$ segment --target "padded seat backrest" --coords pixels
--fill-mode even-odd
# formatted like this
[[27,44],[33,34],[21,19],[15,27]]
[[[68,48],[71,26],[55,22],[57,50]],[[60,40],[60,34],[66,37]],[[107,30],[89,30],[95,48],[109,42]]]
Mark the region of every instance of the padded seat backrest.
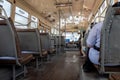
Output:
[[61,36],[61,45],[64,46],[65,46],[65,40],[64,36]]
[[49,36],[51,37],[50,40],[51,38],[50,42],[51,48],[55,48],[54,44],[55,46],[55,36]]
[[59,45],[59,36],[56,36],[55,41],[57,48]]
[[49,34],[47,33],[40,33],[40,37],[42,46],[42,49],[49,50],[50,48],[50,41]]
[[4,20],[5,21],[3,24],[1,20],[0,23],[1,21],[0,26],[0,56],[7,56],[5,57],[9,56],[14,57],[16,53],[16,46],[15,41],[14,34],[9,26],[9,24],[6,24],[8,23]]
[[8,19],[4,19],[2,20],[4,21],[0,20],[0,58],[4,64],[3,60],[4,62],[4,60],[9,63],[7,60],[13,60],[13,63],[16,64],[20,65],[20,62],[17,60],[20,59],[22,57],[20,51],[19,42],[16,31],[14,25],[14,24],[10,18]]
[[57,46],[62,46],[60,45],[64,46],[65,45],[65,41],[64,36],[57,36],[56,35],[55,42]]
[[100,49],[101,56],[100,56],[101,58],[101,65],[103,73],[105,70],[104,71],[104,66],[119,66],[120,64],[120,7],[112,7],[110,6],[107,11],[103,25],[101,33],[101,46],[100,44],[101,50]]
[[0,20],[0,56],[3,57],[17,57],[17,52],[20,52],[20,49],[17,48],[17,42],[15,36],[16,38],[16,35],[13,28],[15,26],[11,25],[13,24],[11,19],[10,18],[7,22],[6,18],[5,20]]
[[40,37],[38,29],[19,29],[18,31],[17,29],[17,33],[20,41],[20,46],[22,51],[30,51],[41,52],[40,39]]

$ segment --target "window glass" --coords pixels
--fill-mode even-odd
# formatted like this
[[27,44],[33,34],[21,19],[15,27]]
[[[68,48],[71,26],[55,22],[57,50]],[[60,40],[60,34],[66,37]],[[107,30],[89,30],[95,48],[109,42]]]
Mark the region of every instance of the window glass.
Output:
[[67,36],[66,37],[65,39],[71,41],[78,41],[78,40],[80,36],[81,35],[76,32],[71,32],[73,33],[69,32],[66,32],[68,33],[63,33],[62,37],[63,36]]
[[25,26],[16,26],[16,28],[23,29],[27,29],[29,27]]
[[55,34],[59,34],[59,31],[55,29]]
[[114,0],[108,0],[108,2],[111,6],[112,5],[114,4]]
[[31,22],[30,27],[33,28],[37,28],[38,24],[38,20],[35,16],[31,16],[31,19],[30,24]]
[[99,20],[98,15],[99,17],[98,12],[95,17],[95,22],[99,22]]
[[[95,20],[96,22],[103,21],[104,20],[103,16],[104,18],[106,12],[107,6],[106,0],[105,0],[98,11],[95,17],[96,19]],[[98,16],[102,16],[103,17],[96,17]]]
[[23,29],[27,29],[28,27],[27,26],[17,22],[14,23],[14,24],[16,28]]
[[28,18],[28,13],[22,9],[18,7],[16,7],[16,13],[21,15],[27,18]]
[[31,23],[30,27],[33,28],[37,28],[37,23],[35,22],[31,22]]
[[55,29],[53,28],[51,28],[51,33],[54,34],[55,32],[54,33]]
[[50,30],[46,29],[46,32],[49,33],[49,31]]
[[28,23],[28,19],[18,14],[15,14],[15,22],[21,23],[25,25]]
[[101,8],[101,12],[107,7],[106,0],[105,0],[102,5]]
[[106,0],[105,0],[100,8],[100,14],[104,13],[103,12],[103,10],[104,12],[107,6]]
[[[6,0],[2,0],[1,2],[0,0],[0,5],[2,5],[6,12],[8,17],[10,17],[11,9],[11,4]],[[4,15],[3,11],[2,14]]]
[[18,7],[16,7],[16,9],[15,13],[16,11],[15,16],[15,24],[16,28],[27,28],[28,24],[28,16],[29,14],[25,11],[22,9]]

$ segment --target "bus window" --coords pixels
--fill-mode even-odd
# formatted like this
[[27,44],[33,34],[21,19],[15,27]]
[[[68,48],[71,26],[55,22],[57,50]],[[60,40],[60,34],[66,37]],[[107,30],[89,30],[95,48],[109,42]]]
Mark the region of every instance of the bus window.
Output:
[[15,13],[16,11],[15,16],[15,24],[16,28],[29,28],[27,27],[28,25],[28,13],[20,8],[18,7],[16,7],[16,9]]
[[40,28],[39,32],[42,33],[42,30]]
[[38,19],[36,17],[32,16],[31,17],[31,22],[30,27],[33,28],[37,28],[38,24]]
[[[8,17],[10,17],[11,9],[11,4],[6,0],[2,0],[1,2],[0,0],[0,5],[2,5],[6,12]],[[2,14],[3,15],[4,15],[3,11]]]
[[108,0],[108,2],[111,6],[112,5],[114,4],[114,0]]
[[52,26],[51,31],[51,33],[54,34],[54,28]]

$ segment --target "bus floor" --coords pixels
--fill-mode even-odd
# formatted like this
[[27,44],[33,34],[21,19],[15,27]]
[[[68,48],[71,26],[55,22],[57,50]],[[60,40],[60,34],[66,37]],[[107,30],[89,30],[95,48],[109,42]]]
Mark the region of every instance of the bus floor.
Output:
[[66,51],[66,53],[57,55],[58,56],[54,56],[49,63],[47,63],[43,64],[43,68],[42,71],[40,66],[39,70],[37,70],[34,68],[32,68],[32,67],[28,69],[28,73],[27,76],[23,79],[20,80],[109,80],[106,78],[98,76],[98,73],[97,72],[93,72],[87,73],[83,72],[82,67],[84,60],[85,59],[79,56],[79,51]]

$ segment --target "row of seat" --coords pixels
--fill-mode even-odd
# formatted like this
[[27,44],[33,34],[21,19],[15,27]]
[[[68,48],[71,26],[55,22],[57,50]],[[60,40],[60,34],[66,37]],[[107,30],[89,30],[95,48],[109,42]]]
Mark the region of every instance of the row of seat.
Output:
[[[13,69],[13,80],[15,80],[15,77],[17,77],[15,71],[16,73],[15,67],[18,66],[24,66],[24,71],[21,73],[25,73],[26,69],[25,71],[25,65],[33,59],[35,59],[36,67],[38,70],[39,62],[39,58],[43,58],[45,57],[49,58],[49,54],[50,55],[54,53],[56,53],[56,48],[55,50],[56,45],[60,44],[59,43],[58,39],[59,37],[58,35],[56,39],[56,36],[51,36],[47,33],[39,33],[39,30],[37,29],[15,29],[15,27],[13,21],[9,18],[10,19],[2,18],[4,19],[0,20],[0,38],[1,36],[0,45],[0,65],[12,65]],[[64,47],[62,47],[61,50],[63,49],[64,51]],[[61,38],[64,39],[64,38],[65,37]],[[64,45],[63,42],[62,44]],[[51,46],[52,44],[52,48]],[[63,41],[64,43],[64,40]],[[56,43],[58,44],[55,44]]]
[[[36,67],[38,70],[39,62],[39,57],[40,59],[45,57],[49,58],[49,55],[56,53],[55,45],[56,45],[60,42],[58,41],[56,36],[51,36],[47,33],[39,33],[39,30],[37,29],[16,29],[13,22],[10,18],[7,18],[7,16],[4,16],[0,15],[0,38],[1,36],[0,43],[0,65],[4,66],[2,65],[12,66],[13,78],[13,80],[15,80],[17,76],[18,76],[23,73],[24,73],[25,76],[25,72],[26,70],[25,65],[31,61],[31,60],[35,59]],[[16,74],[16,66],[20,66],[23,67],[24,70],[18,74]],[[4,9],[1,7],[0,7],[4,12],[5,13]],[[52,48],[51,46],[52,44]]]
[[38,29],[18,29],[16,30],[14,26],[14,24],[10,18],[9,19],[3,18],[4,19],[0,20],[0,38],[1,36],[0,43],[0,65],[12,65],[13,69],[13,80],[17,77],[15,71],[15,66],[24,66],[24,71],[21,73],[25,73],[25,65],[33,59],[35,58],[36,60],[36,67],[38,70],[38,64],[39,66],[38,61],[39,63],[38,58],[46,57],[51,54],[54,53],[55,53],[55,49],[51,49],[50,46],[50,41],[49,34],[47,33],[39,33]]
[[36,61],[36,67],[38,70],[38,64],[39,66],[38,62],[38,58],[41,57],[46,57],[51,54],[56,52],[54,51],[56,50],[52,51],[50,48],[50,43],[49,34],[47,33],[43,33],[45,34],[41,33],[41,35],[38,30],[39,29],[18,29],[17,32],[20,43],[20,46],[23,53],[29,52],[35,57]]
[[[15,29],[14,25],[11,19],[9,18],[10,19],[6,19],[0,20],[0,38],[1,36],[0,43],[0,65],[12,65],[13,69],[13,80],[15,80],[16,75],[15,74],[15,67],[16,65],[20,66],[24,66],[25,68],[25,64],[29,62],[33,57],[31,54],[26,54],[22,53],[19,42],[17,33]],[[23,72],[24,74],[25,69]]]

